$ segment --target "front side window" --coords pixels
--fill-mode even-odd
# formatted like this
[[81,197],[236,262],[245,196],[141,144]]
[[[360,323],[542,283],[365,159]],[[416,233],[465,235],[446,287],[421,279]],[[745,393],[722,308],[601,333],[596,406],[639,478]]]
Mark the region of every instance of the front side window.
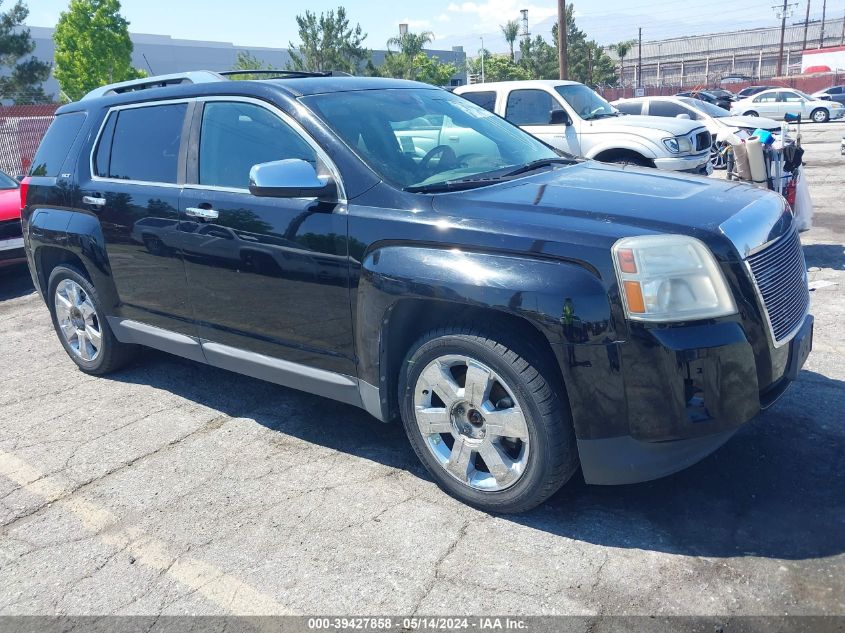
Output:
[[287,159],[303,159],[316,167],[316,152],[298,133],[279,117],[263,107],[251,103],[233,102],[206,102],[203,111],[199,151],[199,184],[203,185],[247,189],[249,185],[249,172],[253,166],[262,163]]
[[679,115],[685,114],[691,118],[695,118],[696,115],[680,104],[668,101],[660,101],[656,100],[650,102],[648,114],[651,116],[670,117],[676,117]]
[[784,91],[779,93],[778,101],[782,102],[793,103],[799,103],[804,101],[803,97],[797,93]]
[[505,118],[515,125],[549,125],[551,110],[559,108],[550,94],[541,90],[529,89],[510,91],[507,101]]
[[558,154],[540,141],[495,115],[461,97],[439,89],[385,89],[327,93],[302,97],[300,101],[316,113],[349,148],[381,178],[401,188],[419,187],[455,180],[472,178],[484,173],[523,165],[536,160],[560,158]]
[[698,112],[702,112],[714,118],[719,118],[731,116],[731,112],[714,104],[686,97],[681,97],[678,99],[693,110]]
[[187,104],[180,103],[124,109],[112,114],[115,119],[110,151],[105,140],[109,122],[104,129],[95,160],[95,170],[99,176],[116,179],[175,184],[177,180],[180,147]]
[[594,91],[585,85],[580,84],[559,85],[555,89],[563,98],[572,109],[584,120],[589,120],[618,115],[618,111],[609,103]]

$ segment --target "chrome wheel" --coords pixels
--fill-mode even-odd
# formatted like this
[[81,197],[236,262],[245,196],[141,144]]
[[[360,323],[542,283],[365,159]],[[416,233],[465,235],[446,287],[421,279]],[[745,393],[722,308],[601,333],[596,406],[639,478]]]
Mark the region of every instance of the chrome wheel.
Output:
[[829,117],[828,111],[822,108],[813,111],[811,115],[812,120],[817,123],[824,123],[828,121]]
[[525,414],[518,404],[512,389],[490,367],[470,357],[459,355],[446,355],[431,361],[420,374],[415,386],[414,397],[414,413],[417,426],[427,448],[447,473],[469,487],[484,491],[504,490],[517,482],[525,471],[529,455],[529,432]]
[[57,285],[54,297],[54,306],[59,329],[73,354],[85,361],[94,361],[98,356],[102,346],[102,332],[96,310],[90,298],[84,289],[77,283],[71,279],[64,279]]
[[714,170],[717,169],[724,169],[726,165],[725,155],[721,151],[723,147],[722,145],[714,141],[711,147],[710,158],[710,162]]

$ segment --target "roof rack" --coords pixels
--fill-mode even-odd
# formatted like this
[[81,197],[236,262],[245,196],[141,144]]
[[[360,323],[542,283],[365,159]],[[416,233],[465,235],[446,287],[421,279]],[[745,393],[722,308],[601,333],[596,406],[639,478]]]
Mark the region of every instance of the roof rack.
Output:
[[110,84],[90,91],[81,99],[83,100],[148,89],[184,84],[195,84],[225,81],[231,76],[244,75],[266,75],[270,78],[292,78],[350,76],[349,74],[341,71],[308,71],[286,70],[233,70],[216,72],[204,70],[161,75]]
[[220,73],[202,70],[162,75],[115,83],[100,87],[90,91],[81,99],[84,100],[152,88],[184,84],[191,84],[206,83],[226,80]]

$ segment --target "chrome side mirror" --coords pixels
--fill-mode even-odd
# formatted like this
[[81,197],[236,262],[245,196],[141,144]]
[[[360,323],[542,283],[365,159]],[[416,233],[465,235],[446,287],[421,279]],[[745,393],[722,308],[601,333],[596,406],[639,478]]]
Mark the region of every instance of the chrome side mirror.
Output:
[[249,189],[251,194],[260,197],[278,197],[283,198],[316,197],[322,198],[334,195],[336,190],[335,185],[331,178],[318,176],[314,166],[305,160],[297,159],[287,159],[254,165],[250,170],[249,177]]

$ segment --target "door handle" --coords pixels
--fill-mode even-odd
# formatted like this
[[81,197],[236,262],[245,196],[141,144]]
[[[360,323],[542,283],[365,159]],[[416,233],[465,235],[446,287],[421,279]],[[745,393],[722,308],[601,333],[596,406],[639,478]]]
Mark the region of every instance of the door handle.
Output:
[[95,206],[105,206],[106,202],[106,199],[101,197],[97,197],[85,195],[82,199],[83,204]]
[[219,212],[213,209],[208,209],[196,207],[187,207],[185,210],[186,215],[193,217],[202,219],[206,220],[217,219],[219,216]]

